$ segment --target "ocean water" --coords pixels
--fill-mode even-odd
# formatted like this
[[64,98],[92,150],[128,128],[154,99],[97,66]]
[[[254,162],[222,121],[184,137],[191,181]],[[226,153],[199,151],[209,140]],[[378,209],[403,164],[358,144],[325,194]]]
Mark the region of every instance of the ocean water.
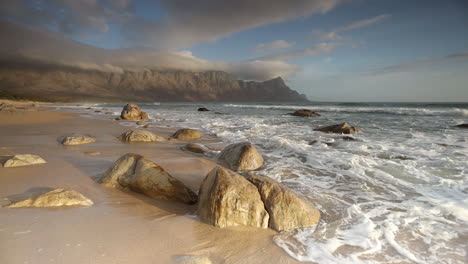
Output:
[[[249,141],[257,145],[266,158],[266,165],[257,172],[281,181],[314,203],[322,211],[322,219],[316,227],[278,233],[273,241],[295,259],[317,263],[468,263],[468,130],[453,127],[458,124],[468,123],[468,104],[364,104],[346,103],[272,104],[219,103],[215,104],[184,104],[157,103],[140,105],[150,116],[155,126],[200,128],[206,134],[215,135],[227,143]],[[327,134],[312,130],[316,127],[346,122],[361,129],[359,133],[352,135],[356,141],[343,140],[343,135]],[[310,118],[293,117],[287,114],[303,107],[320,113],[322,117]],[[96,106],[109,108],[118,113],[123,104],[101,104]],[[197,112],[197,107],[208,107],[211,112]]]

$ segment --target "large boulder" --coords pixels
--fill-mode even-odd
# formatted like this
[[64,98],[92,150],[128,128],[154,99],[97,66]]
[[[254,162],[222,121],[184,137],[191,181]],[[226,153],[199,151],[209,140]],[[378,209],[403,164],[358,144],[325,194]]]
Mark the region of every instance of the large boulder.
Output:
[[167,140],[163,137],[146,130],[139,129],[137,130],[130,130],[123,133],[120,137],[121,140],[125,142],[160,142],[165,141]]
[[199,192],[199,198],[198,215],[203,222],[219,227],[240,226],[249,226],[267,228],[268,224],[269,216],[266,210],[256,187],[242,176],[232,171],[222,167],[217,166],[206,176],[201,185]]
[[202,133],[193,129],[184,128],[177,130],[172,136],[172,138],[184,140],[195,139],[201,138],[203,135]]
[[56,189],[48,192],[44,194],[24,200],[16,202],[8,206],[8,208],[29,207],[48,207],[71,206],[89,206],[93,205],[93,201],[89,199],[81,194],[73,190]]
[[249,173],[247,179],[257,187],[266,208],[270,216],[269,227],[277,231],[281,231],[295,228],[312,226],[318,223],[320,219],[320,211],[309,202],[298,195],[282,184],[268,177]]
[[6,161],[3,165],[5,167],[12,167],[27,166],[37,164],[43,164],[47,162],[39,156],[35,155],[27,154],[17,154],[7,160]]
[[162,167],[140,155],[130,153],[124,155],[115,162],[111,168],[107,170],[103,176],[97,181],[105,186],[117,188],[128,189],[140,193],[153,198],[168,200],[177,201],[189,204],[194,204],[197,200],[197,195],[193,192],[181,182],[166,172]]
[[349,126],[349,124],[345,122],[340,124],[322,127],[320,127],[313,130],[327,133],[350,134],[357,132],[359,130],[355,127],[351,126]]
[[294,116],[307,117],[316,117],[321,116],[321,115],[317,113],[307,109],[300,109],[302,110],[298,110],[290,114],[290,115]]
[[129,103],[130,104],[125,105],[121,113],[121,116],[119,116],[123,119],[130,120],[135,120],[148,119],[148,115],[144,112],[143,113],[138,105]]
[[202,154],[211,151],[208,148],[201,144],[197,143],[190,143],[183,146],[183,148],[181,149],[196,153],[198,153]]
[[218,160],[225,163],[231,170],[238,171],[242,171],[255,170],[259,168],[263,165],[264,161],[262,156],[255,146],[247,142],[238,143],[229,145],[222,151],[218,157]]
[[71,136],[67,136],[63,139],[61,143],[64,145],[78,145],[92,143],[96,141],[95,139],[89,136],[85,135],[73,135]]

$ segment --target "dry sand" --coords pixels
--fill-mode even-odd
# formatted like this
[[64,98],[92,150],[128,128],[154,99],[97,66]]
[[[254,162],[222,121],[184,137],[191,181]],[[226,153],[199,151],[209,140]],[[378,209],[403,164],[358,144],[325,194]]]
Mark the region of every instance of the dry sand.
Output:
[[[196,216],[196,207],[178,203],[149,199],[143,195],[106,188],[97,184],[94,179],[104,172],[121,155],[131,152],[143,155],[159,164],[175,177],[181,180],[190,188],[197,192],[202,179],[216,164],[201,155],[184,152],[179,149],[185,143],[176,141],[128,144],[120,142],[116,137],[129,128],[118,125],[117,121],[99,120],[81,117],[77,114],[40,111],[27,111],[14,114],[0,113],[0,155],[27,154],[41,155],[48,164],[11,168],[0,168],[0,206],[9,204],[8,198],[24,197],[51,188],[67,188],[76,190],[94,201],[95,205],[87,208],[60,208],[52,209],[28,208],[14,209],[0,208],[0,263],[10,264],[23,263],[139,263],[174,263],[175,258],[185,255],[207,255],[215,263],[297,263],[271,241],[276,232],[271,230],[242,227],[220,229],[200,222]],[[97,143],[67,147],[60,144],[60,137],[72,133],[84,133],[96,137]],[[177,129],[166,129],[149,128],[155,132],[168,137]],[[90,156],[84,152],[99,152],[102,154]]]

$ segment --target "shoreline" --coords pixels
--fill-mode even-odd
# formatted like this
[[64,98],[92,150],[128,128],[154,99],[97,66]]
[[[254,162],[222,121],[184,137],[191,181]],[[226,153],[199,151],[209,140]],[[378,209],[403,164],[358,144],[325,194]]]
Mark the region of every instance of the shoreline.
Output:
[[[190,189],[197,191],[203,178],[217,164],[205,156],[180,150],[187,141],[172,141],[153,143],[121,143],[116,137],[129,128],[114,121],[80,117],[81,114],[45,110],[41,108],[36,111],[25,111],[14,115],[0,114],[2,144],[0,150],[0,155],[8,155],[26,153],[39,155],[46,160],[46,164],[15,168],[0,168],[0,194],[4,206],[8,201],[3,197],[24,196],[41,188],[72,188],[94,201],[95,205],[88,208],[55,209],[37,208],[12,209],[0,208],[0,221],[4,224],[0,232],[2,251],[9,253],[0,257],[1,263],[172,263],[179,255],[207,255],[213,263],[298,263],[273,242],[273,236],[277,234],[274,230],[244,227],[228,228],[217,228],[200,222],[195,215],[196,207],[173,202],[151,199],[137,193],[121,191],[100,186],[93,180],[110,167],[115,160],[127,153],[138,153],[160,165],[172,175],[185,183]],[[62,146],[58,140],[62,136],[73,133],[91,134],[98,140],[94,143],[69,147]],[[152,126],[148,130],[167,137],[178,128],[159,128]],[[96,156],[88,155],[84,152],[102,152]]]

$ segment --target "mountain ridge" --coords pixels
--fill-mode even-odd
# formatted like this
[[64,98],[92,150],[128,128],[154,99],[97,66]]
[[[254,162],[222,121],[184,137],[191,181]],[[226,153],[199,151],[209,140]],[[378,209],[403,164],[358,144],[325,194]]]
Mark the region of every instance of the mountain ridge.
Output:
[[308,101],[306,97],[289,88],[281,77],[261,82],[237,80],[228,73],[221,71],[208,71],[196,72],[180,70],[156,69],[132,70],[124,70],[120,72],[104,71],[61,66],[39,62],[27,62],[23,63],[7,61],[1,61],[0,66],[0,90],[22,96],[28,96],[44,98],[51,101],[81,101],[85,100],[108,101],[124,101],[131,100],[135,101],[188,102],[253,102],[257,101],[288,102],[299,102]]

